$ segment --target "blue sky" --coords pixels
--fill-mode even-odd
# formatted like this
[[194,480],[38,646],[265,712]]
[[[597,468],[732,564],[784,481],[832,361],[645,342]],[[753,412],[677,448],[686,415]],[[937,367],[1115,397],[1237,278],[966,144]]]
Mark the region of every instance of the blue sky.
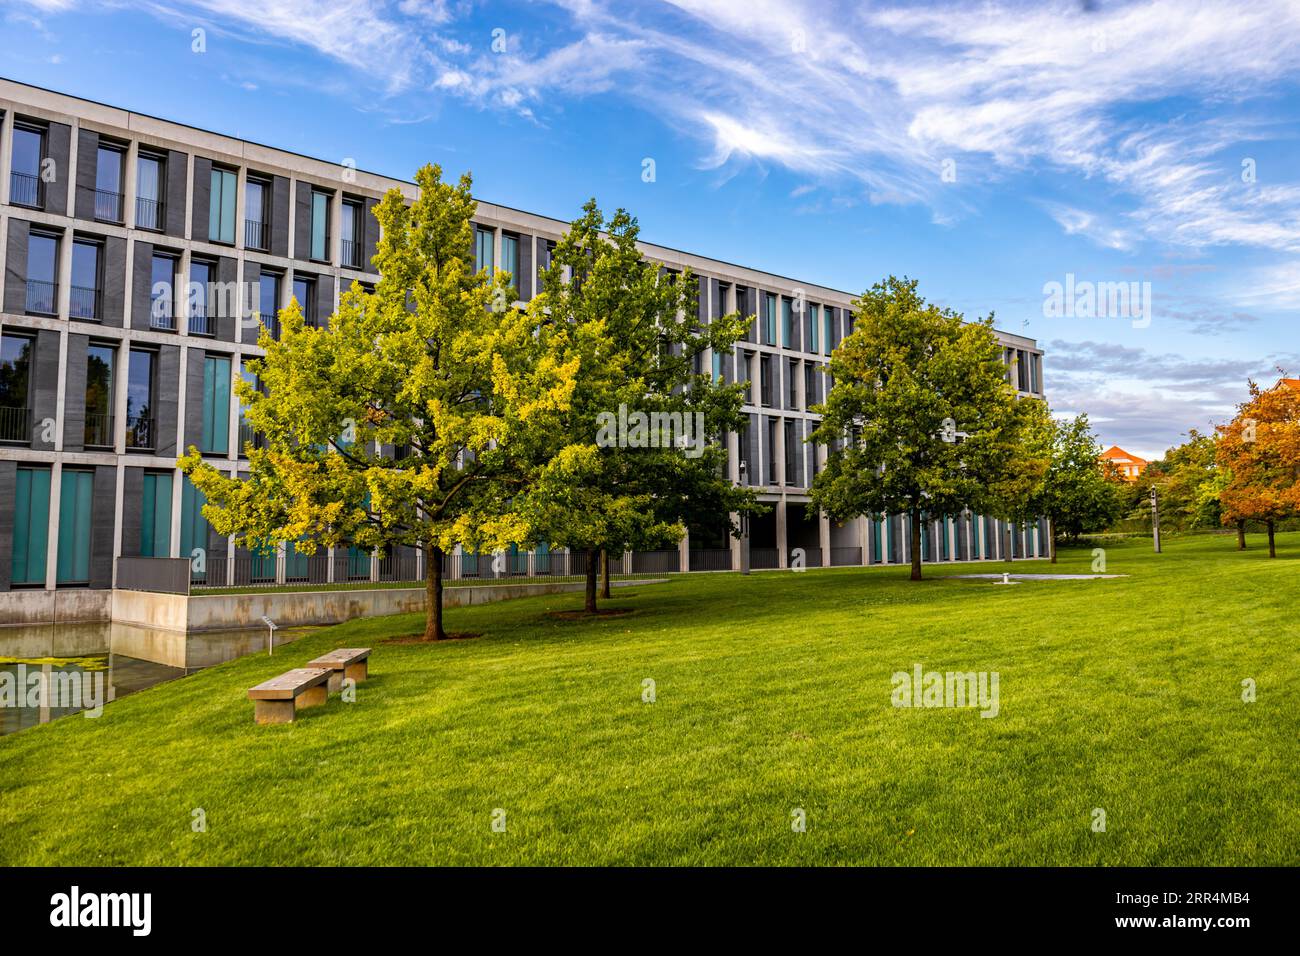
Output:
[[[1088,412],[1102,441],[1155,457],[1188,429],[1223,420],[1245,393],[1246,379],[1300,371],[1300,6],[1295,0],[1026,3],[829,3],[816,0],[681,0],[675,3],[559,0],[512,3],[426,0],[0,0],[0,72],[12,78],[404,178],[430,160],[454,175],[469,168],[482,198],[568,220],[591,194],[606,208],[625,206],[640,218],[645,239],[856,292],[891,273],[919,278],[925,296],[973,317],[995,311],[998,326],[1033,336],[1045,346],[1048,396],[1057,413]],[[1150,282],[1151,321],[1122,316],[1056,316],[1044,307],[1046,284]],[[641,179],[646,158],[655,162],[655,181]]]

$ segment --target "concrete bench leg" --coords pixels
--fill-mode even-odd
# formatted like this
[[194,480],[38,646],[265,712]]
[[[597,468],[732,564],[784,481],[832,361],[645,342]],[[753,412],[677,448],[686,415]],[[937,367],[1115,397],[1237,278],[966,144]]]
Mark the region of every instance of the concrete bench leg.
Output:
[[337,693],[341,692],[344,677],[344,673],[338,669],[331,672],[328,681],[328,693]]
[[293,700],[255,700],[255,723],[260,724],[278,724],[292,722],[295,718],[295,706]]
[[361,661],[347,665],[345,671],[345,676],[359,683],[365,681],[368,675],[368,660]]
[[315,706],[324,705],[327,701],[328,688],[326,684],[319,684],[303,691],[296,699],[297,709],[304,709]]

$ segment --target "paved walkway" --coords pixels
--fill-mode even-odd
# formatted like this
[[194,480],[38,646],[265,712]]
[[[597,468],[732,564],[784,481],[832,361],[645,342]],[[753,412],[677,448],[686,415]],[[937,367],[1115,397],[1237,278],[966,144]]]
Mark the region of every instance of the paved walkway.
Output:
[[989,573],[952,575],[948,577],[967,579],[984,579],[1003,580],[1004,576],[1013,580],[1025,580],[1029,581],[1044,580],[1082,580],[1111,579],[1127,577],[1129,575],[1115,574],[1040,574],[1007,572],[1005,575],[1001,573]]

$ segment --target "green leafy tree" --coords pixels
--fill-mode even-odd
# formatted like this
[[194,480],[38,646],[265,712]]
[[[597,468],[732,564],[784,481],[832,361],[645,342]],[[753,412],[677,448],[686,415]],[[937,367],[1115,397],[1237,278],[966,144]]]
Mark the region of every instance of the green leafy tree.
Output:
[[968,323],[957,313],[926,303],[917,292],[917,281],[890,277],[855,299],[856,328],[832,354],[828,368],[834,384],[825,404],[815,409],[824,417],[810,439],[828,446],[827,466],[814,480],[810,497],[819,508],[840,522],[862,515],[901,513],[910,516],[912,580],[922,579],[920,536],[922,515],[955,515],[968,508],[992,515],[1016,497],[1031,494],[1044,466],[1030,445],[1033,403],[1019,401],[1007,378],[991,318]]
[[1043,481],[1033,499],[1033,508],[1050,521],[1051,561],[1056,562],[1055,537],[1062,532],[1075,542],[1081,534],[1106,529],[1123,513],[1125,506],[1125,489],[1120,481],[1111,477],[1099,463],[1100,447],[1092,431],[1086,414],[1080,414],[1070,420],[1046,419],[1049,459]]
[[475,210],[468,174],[456,185],[442,182],[440,167],[427,165],[416,174],[420,197],[408,207],[399,191],[390,191],[375,211],[383,232],[373,263],[382,277],[372,294],[354,284],[326,329],[306,327],[296,302],[281,314],[282,339],[260,335],[265,357],[251,364],[265,391],[240,382],[238,389],[250,426],[265,437],[266,448],[248,447],[248,480],[234,480],[203,460],[193,447],[179,464],[209,501],[203,512],[219,533],[238,536],[252,547],[292,540],[303,553],[344,544],[381,551],[398,544],[422,548],[425,559],[427,608],[425,638],[443,639],[442,594],[444,554],[457,544],[491,551],[529,540],[529,527],[513,503],[535,473],[555,421],[567,406],[577,361],[557,361],[545,352],[526,313],[499,305],[513,300],[508,274],[475,273],[471,219]]
[[621,209],[606,221],[592,199],[557,244],[542,277],[542,290],[529,307],[548,351],[577,367],[571,403],[553,437],[554,449],[524,507],[538,536],[586,555],[585,610],[596,612],[598,556],[677,543],[688,524],[748,510],[754,499],[751,491],[734,487],[725,478],[724,434],[742,427],[742,384],[724,384],[693,371],[696,358],[709,348],[726,352],[746,327],[736,313],[699,326],[696,307],[697,283],[688,271],[678,276],[643,260],[637,246],[638,222]]

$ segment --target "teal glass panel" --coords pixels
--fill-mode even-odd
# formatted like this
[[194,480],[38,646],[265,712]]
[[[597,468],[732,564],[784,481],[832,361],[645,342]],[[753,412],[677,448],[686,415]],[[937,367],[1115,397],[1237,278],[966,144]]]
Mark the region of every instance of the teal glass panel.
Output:
[[[206,552],[209,546],[209,525],[201,510],[207,498],[186,478],[182,486],[181,532],[180,537],[180,556],[192,559],[194,550],[199,547]],[[196,572],[198,578],[202,579],[203,575]]]
[[210,356],[205,359],[202,420],[202,433],[201,452],[217,454],[224,454],[228,452],[230,415],[231,363],[229,358]]
[[170,550],[170,534],[172,503],[172,474],[144,474],[143,479],[143,498],[141,516],[141,540],[140,555],[147,557],[168,557]]
[[16,584],[45,584],[48,541],[50,470],[42,468],[18,468],[16,473],[14,535],[11,559],[11,583]]
[[61,482],[57,568],[57,583],[89,583],[90,573],[91,524],[93,481],[93,472],[66,470],[62,473]]
[[818,336],[820,320],[820,307],[814,303],[807,306],[810,313],[809,331],[810,339],[807,350],[811,352],[818,352]]
[[311,230],[311,246],[310,257],[315,260],[322,261],[327,260],[327,239],[328,205],[329,198],[326,194],[318,192],[312,192]]

